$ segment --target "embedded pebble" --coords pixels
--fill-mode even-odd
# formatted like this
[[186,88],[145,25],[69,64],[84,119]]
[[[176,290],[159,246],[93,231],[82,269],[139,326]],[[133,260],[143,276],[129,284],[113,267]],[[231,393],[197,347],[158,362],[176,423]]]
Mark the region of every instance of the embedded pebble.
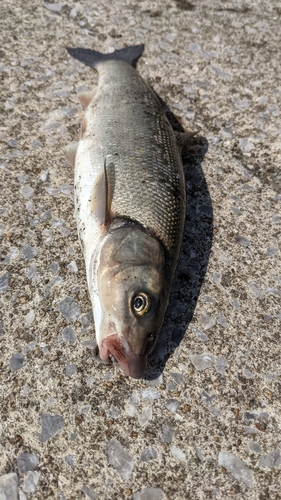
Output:
[[25,476],[22,488],[25,493],[31,493],[35,492],[36,489],[40,478],[41,473],[37,471],[29,471]]
[[68,456],[67,454],[64,458],[67,464],[71,466],[74,464],[74,456],[70,454]]
[[33,196],[34,192],[34,190],[31,186],[27,185],[22,188],[21,193],[25,198],[29,198]]
[[171,451],[171,453],[175,459],[179,461],[183,461],[186,460],[186,454],[176,446],[175,445],[171,445],[170,449]]
[[175,431],[168,426],[167,426],[163,424],[162,427],[162,433],[160,437],[160,441],[166,443],[171,443],[175,434]]
[[81,311],[77,303],[70,297],[66,297],[65,299],[61,301],[58,305],[58,308],[60,312],[67,322],[71,322],[77,320],[81,313]]
[[157,399],[160,397],[160,393],[157,390],[153,389],[145,389],[141,391],[141,395],[142,399],[146,400],[150,400]]
[[250,240],[248,238],[238,235],[234,237],[234,240],[239,244],[242,246],[246,247],[250,246]]
[[190,355],[189,358],[191,362],[194,366],[196,370],[201,371],[203,371],[209,368],[213,365],[214,361],[214,357],[211,355],[207,353],[203,354],[200,354]]
[[238,482],[243,482],[249,488],[254,488],[254,478],[253,474],[251,470],[241,459],[237,457],[233,454],[229,452],[220,452],[218,456],[218,465],[225,468]]
[[164,494],[162,490],[158,488],[150,487],[146,487],[144,488],[138,492],[134,493],[132,497],[132,500],[164,500]]
[[3,500],[17,500],[18,498],[18,477],[16,473],[9,473],[0,477],[0,499]]
[[115,419],[119,418],[121,414],[120,410],[116,407],[112,405],[111,405],[109,409],[106,413],[109,418],[111,418]]
[[76,273],[78,272],[78,269],[75,261],[71,261],[67,266],[67,267],[71,272]]
[[83,328],[88,328],[92,323],[93,325],[93,315],[92,311],[89,311],[89,312],[82,315],[80,319]]
[[38,252],[38,251],[36,248],[29,245],[25,246],[24,246],[22,250],[22,253],[25,259],[29,261],[33,259],[37,256]]
[[204,461],[204,458],[200,449],[201,448],[196,447],[195,450],[196,455],[197,457],[200,461]]
[[76,341],[76,336],[75,332],[72,328],[68,327],[67,327],[63,329],[61,333],[63,340],[71,344],[74,344]]
[[227,362],[225,358],[223,356],[219,355],[216,359],[216,362],[215,367],[217,372],[222,375],[225,375],[226,368],[227,366]]
[[212,395],[210,395],[205,391],[204,390],[201,392],[201,396],[203,403],[204,401],[204,404],[208,405],[216,398],[216,394]]
[[10,368],[12,372],[14,372],[22,368],[24,364],[25,359],[23,355],[20,353],[16,353],[10,358],[9,362]]
[[278,466],[281,465],[281,456],[280,449],[276,449],[267,455],[263,455],[260,460],[258,464],[259,468],[267,468],[271,469],[276,467],[280,467]]
[[243,370],[243,374],[247,379],[251,379],[255,378],[255,375],[249,370],[245,368]]
[[113,438],[108,441],[106,447],[106,451],[109,464],[113,466],[113,467],[124,481],[128,481],[132,474],[134,467],[134,462],[130,456],[117,439]]
[[72,376],[76,371],[76,365],[74,364],[68,364],[67,366],[66,364],[65,370],[65,374],[68,376]]
[[85,495],[85,496],[91,500],[94,500],[99,497],[98,496],[95,492],[95,491],[85,485],[81,488],[81,490]]
[[140,426],[143,427],[152,419],[152,408],[148,407],[138,416],[138,421]]
[[205,331],[211,328],[216,325],[216,321],[215,318],[214,318],[209,315],[203,314],[205,315],[201,315],[200,320],[200,322]]
[[10,273],[9,272],[5,272],[0,278],[0,292],[6,292],[8,290],[9,284]]
[[156,459],[158,455],[157,450],[151,446],[149,446],[141,453],[141,457],[140,457],[142,462],[147,462],[151,460]]
[[51,271],[55,274],[57,274],[59,269],[59,264],[56,262],[52,262],[50,266]]
[[262,449],[259,443],[258,443],[255,441],[251,440],[248,442],[248,446],[249,450],[255,453],[261,454],[262,453]]
[[35,318],[35,314],[33,310],[31,311],[24,317],[26,327],[27,326],[28,326],[32,324]]
[[63,428],[65,424],[63,416],[55,415],[43,414],[41,417],[41,424],[42,428],[41,432],[38,436],[38,440],[43,443],[47,441],[54,436],[60,432]]
[[219,315],[217,319],[218,324],[219,324],[224,327],[228,326],[227,325],[227,322],[224,316],[223,315]]
[[180,405],[181,404],[180,401],[179,401],[175,399],[169,399],[166,403],[165,405],[168,410],[172,413],[176,413],[176,412]]
[[91,339],[89,339],[82,342],[81,343],[82,346],[89,349],[93,349],[92,350],[96,348],[97,346],[97,342],[95,338]]
[[250,287],[251,290],[256,298],[262,298],[264,294],[260,287],[259,287],[254,283],[250,283],[249,287]]
[[18,456],[17,460],[17,464],[18,468],[20,474],[24,474],[28,472],[29,471],[33,471],[36,467],[39,461],[36,455],[24,453],[22,453]]

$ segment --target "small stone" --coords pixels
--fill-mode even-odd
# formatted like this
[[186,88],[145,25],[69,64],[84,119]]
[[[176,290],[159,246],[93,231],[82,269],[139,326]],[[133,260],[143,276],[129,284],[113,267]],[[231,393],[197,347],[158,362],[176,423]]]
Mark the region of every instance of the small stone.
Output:
[[15,353],[10,359],[9,363],[11,371],[14,372],[22,368],[24,364],[25,359],[23,355],[20,353]]
[[211,317],[211,316],[206,314],[202,314],[200,318],[200,322],[205,331],[211,328],[216,325],[216,321],[215,318]]
[[53,415],[43,414],[41,417],[41,422],[42,430],[40,434],[38,436],[39,441],[44,443],[57,434],[62,430],[65,424],[63,417],[58,415]]
[[219,284],[221,280],[222,275],[220,274],[222,273],[217,272],[213,274],[213,278],[212,279],[214,284]]
[[219,324],[224,327],[226,327],[227,326],[227,322],[224,316],[223,315],[219,315],[217,320],[218,324]]
[[19,252],[18,248],[14,247],[13,246],[10,250],[10,258],[13,260],[17,258],[19,254]]
[[201,371],[203,371],[209,368],[213,365],[214,361],[214,357],[211,355],[207,353],[203,354],[200,354],[190,355],[189,358],[191,362],[194,366],[196,370]]
[[19,500],[27,500],[27,496],[25,494],[22,490],[19,490]]
[[71,271],[69,272],[77,273],[78,271],[78,269],[75,261],[71,261],[67,266],[67,268]]
[[22,253],[25,259],[29,261],[33,259],[37,256],[38,252],[39,251],[35,248],[31,246],[27,245],[28,246],[24,246],[22,250]]
[[36,489],[40,478],[40,472],[36,471],[29,471],[24,478],[23,488],[22,486],[22,488],[25,493],[31,493],[35,492]]
[[175,445],[171,445],[170,449],[173,456],[176,460],[181,461],[182,461],[186,460],[186,454],[176,446]]
[[262,449],[260,445],[256,442],[252,440],[251,440],[248,442],[248,446],[249,450],[255,453],[261,454],[262,453]]
[[74,464],[74,456],[72,455],[66,455],[64,458],[67,464],[71,466]]
[[0,477],[0,499],[3,500],[17,500],[18,498],[18,477],[16,473],[9,473]]
[[242,246],[247,247],[251,246],[250,245],[250,240],[245,237],[238,235],[237,234],[234,238],[235,241]]
[[175,399],[169,399],[166,403],[166,408],[172,413],[176,413],[176,412],[180,405],[181,404],[179,400]]
[[5,272],[0,278],[0,292],[6,292],[8,290],[9,284],[10,273],[9,272]]
[[160,441],[166,443],[171,443],[175,434],[175,431],[169,427],[165,425],[162,425],[162,434],[160,437]]
[[81,312],[81,311],[77,303],[70,297],[66,297],[65,299],[61,301],[58,305],[58,308],[60,312],[67,322],[75,321],[80,316]]
[[58,274],[59,266],[60,265],[56,262],[52,262],[50,266],[51,271],[56,275]]
[[84,341],[81,343],[82,347],[93,350],[94,349],[97,347],[97,342],[95,338],[91,339],[89,339]]
[[216,397],[215,393],[214,395],[210,395],[205,391],[203,390],[201,393],[201,397],[204,403],[208,406]]
[[243,139],[239,139],[239,147],[243,153],[248,153],[252,151],[255,147],[253,143],[249,142],[246,138],[241,138]]
[[91,324],[92,326],[93,320],[93,315],[92,311],[89,311],[89,312],[82,315],[80,319],[83,328],[88,328]]
[[122,446],[120,442],[113,437],[106,445],[106,451],[109,464],[113,466],[113,467],[124,481],[128,481],[132,474],[134,466],[134,462],[130,456],[127,452]]
[[155,389],[150,389],[148,388],[141,391],[141,397],[145,400],[152,400],[157,399],[160,397],[160,393]]
[[25,198],[29,198],[33,196],[34,194],[34,190],[31,186],[27,185],[22,188],[21,193]]
[[177,373],[173,372],[172,371],[171,376],[176,383],[177,385],[181,385],[183,383],[184,375],[181,373]]
[[229,452],[220,452],[218,456],[218,462],[219,466],[223,467],[239,482],[245,483],[248,488],[253,488],[254,484],[254,479],[253,474],[250,468],[240,459],[233,454]]
[[251,290],[256,298],[262,298],[264,294],[260,287],[258,287],[255,283],[251,282],[249,286]]
[[267,468],[271,469],[277,467],[281,464],[281,458],[280,449],[276,449],[267,455],[263,455],[260,460],[258,464],[259,468]]
[[133,391],[129,399],[130,399],[130,401],[133,405],[138,406],[140,404],[140,400],[137,392],[135,391]]
[[204,460],[202,453],[200,449],[201,448],[196,447],[195,450],[196,455],[199,460],[202,461]]
[[156,459],[158,455],[157,450],[151,446],[149,446],[142,452],[141,457],[141,461],[143,462],[147,462],[151,460]]
[[138,492],[134,493],[132,497],[132,500],[164,500],[164,494],[162,490],[158,488],[150,487],[146,487],[144,488]]
[[3,336],[5,333],[4,327],[3,323],[0,323],[0,336]]
[[11,139],[7,141],[7,144],[12,148],[17,148],[19,146],[19,142],[17,140]]
[[36,467],[39,461],[36,455],[24,453],[22,453],[18,456],[17,460],[17,464],[18,468],[20,474],[25,474],[29,471],[33,471]]
[[66,364],[65,370],[65,374],[68,376],[72,376],[76,371],[76,365],[74,364],[68,364],[67,366]]
[[208,336],[200,331],[196,328],[193,328],[193,330],[199,340],[203,342],[208,342],[209,340]]
[[257,432],[256,428],[254,428],[250,426],[244,426],[243,432],[247,435],[248,434],[256,434]]
[[119,418],[121,413],[119,409],[116,407],[112,405],[111,405],[109,409],[106,413],[109,418],[111,418],[115,419]]
[[223,356],[219,355],[216,359],[216,365],[215,365],[217,373],[222,374],[220,375],[225,375],[226,368],[227,366],[227,362],[225,358]]
[[255,378],[255,375],[249,370],[245,368],[243,370],[243,374],[247,379],[251,379]]
[[28,326],[32,324],[35,318],[35,314],[34,311],[30,311],[24,318],[25,322],[25,325]]
[[152,408],[148,407],[139,415],[138,420],[139,423],[141,427],[144,427],[152,418]]
[[66,184],[61,185],[60,188],[60,192],[67,195],[71,193],[73,189],[73,187],[66,183]]
[[90,498],[90,500],[94,500],[99,496],[95,493],[96,492],[85,485],[81,488],[81,491],[85,494],[87,498]]
[[276,247],[268,247],[266,251],[266,255],[269,256],[275,255],[278,254],[279,249]]
[[49,10],[53,12],[59,13],[64,5],[64,3],[62,2],[58,2],[56,3],[44,3],[44,7]]
[[76,341],[76,336],[75,332],[72,328],[68,327],[67,327],[63,329],[61,333],[63,339],[67,342],[71,344],[74,344]]
[[281,219],[281,216],[279,214],[275,214],[272,218],[272,223],[279,223]]

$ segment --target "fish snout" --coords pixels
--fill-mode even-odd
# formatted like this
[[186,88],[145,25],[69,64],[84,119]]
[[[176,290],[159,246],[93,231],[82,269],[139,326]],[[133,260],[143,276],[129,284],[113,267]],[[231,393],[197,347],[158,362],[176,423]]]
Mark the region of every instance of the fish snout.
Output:
[[102,341],[100,349],[100,356],[102,360],[105,360],[111,353],[114,357],[121,367],[123,371],[127,376],[131,376],[133,378],[138,379],[142,377],[145,371],[147,362],[147,356],[142,354],[135,354],[131,349],[125,339],[120,337],[116,334],[111,334]]

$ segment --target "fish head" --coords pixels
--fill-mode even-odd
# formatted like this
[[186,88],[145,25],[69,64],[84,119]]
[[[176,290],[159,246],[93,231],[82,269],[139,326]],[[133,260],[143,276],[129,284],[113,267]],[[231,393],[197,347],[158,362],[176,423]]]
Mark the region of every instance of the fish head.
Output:
[[108,235],[100,251],[99,260],[96,272],[96,294],[93,301],[96,333],[101,359],[106,359],[111,353],[119,363],[125,374],[135,378],[141,378],[146,368],[147,358],[155,346],[163,320],[167,302],[167,291],[165,285],[165,254],[162,244],[156,239],[143,230],[137,227],[121,227]]

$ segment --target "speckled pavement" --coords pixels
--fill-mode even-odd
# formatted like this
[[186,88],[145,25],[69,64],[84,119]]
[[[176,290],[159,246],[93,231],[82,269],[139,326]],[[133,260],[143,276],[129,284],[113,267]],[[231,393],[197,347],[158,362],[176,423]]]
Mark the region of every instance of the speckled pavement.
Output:
[[[1,4],[1,102],[3,109],[1,127],[1,179],[0,362],[0,499],[131,499],[135,500],[230,499],[268,500],[281,498],[281,365],[280,172],[280,83],[281,9],[278,0],[149,1],[117,0],[45,3],[34,0],[3,0]],[[76,97],[77,89],[90,88],[97,79],[95,72],[69,57],[64,46],[82,46],[106,52],[134,43],[145,43],[145,52],[137,67],[172,111],[184,129],[199,131],[185,159],[187,194],[187,214],[182,253],[161,337],[144,380],[136,381],[125,377],[114,362],[101,363],[97,355],[91,308],[86,285],[85,270],[73,216],[73,171],[63,157],[63,146],[77,139],[82,111]]]

